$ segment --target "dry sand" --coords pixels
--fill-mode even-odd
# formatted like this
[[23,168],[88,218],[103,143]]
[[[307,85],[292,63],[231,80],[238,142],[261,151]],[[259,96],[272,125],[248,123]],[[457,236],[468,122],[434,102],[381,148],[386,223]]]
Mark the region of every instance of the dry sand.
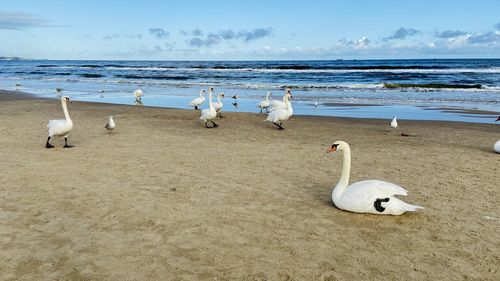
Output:
[[[62,149],[63,140],[54,141],[55,149],[45,149],[47,120],[64,117],[58,100],[7,100],[4,93],[0,106],[0,280],[500,280],[500,210],[499,206],[500,156],[492,152],[492,144],[500,138],[500,125],[441,122],[414,122],[399,120],[400,131],[412,136],[403,137],[390,133],[388,120],[379,120],[309,117],[297,116],[285,124],[286,130],[280,131],[265,123],[263,114],[226,113],[216,129],[206,129],[198,122],[199,112],[193,111],[75,102],[68,106],[75,126],[68,140],[75,148]],[[380,179],[398,184],[409,190],[407,202],[426,206],[424,211],[395,217],[347,213],[335,208],[330,199],[331,191],[340,176],[342,156],[325,153],[327,147],[337,140],[350,142],[353,155],[351,182],[366,179]],[[104,128],[108,115],[114,115],[118,128],[109,136]]]

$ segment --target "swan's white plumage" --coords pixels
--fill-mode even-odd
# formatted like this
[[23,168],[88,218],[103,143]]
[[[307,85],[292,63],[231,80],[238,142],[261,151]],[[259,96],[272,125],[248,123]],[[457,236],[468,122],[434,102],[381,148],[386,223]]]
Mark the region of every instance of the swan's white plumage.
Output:
[[281,122],[289,119],[293,114],[293,110],[289,101],[289,97],[292,95],[288,92],[287,92],[284,97],[284,105],[283,107],[279,106],[272,108],[267,117],[265,121],[275,123],[281,123]]
[[204,103],[205,99],[205,97],[203,95],[205,92],[204,88],[203,90],[201,90],[198,97],[192,100],[187,104],[194,107],[197,107]]
[[498,140],[494,145],[493,147],[495,152],[498,153],[500,153],[500,140]]
[[49,120],[48,124],[47,125],[48,131],[48,135],[49,137],[56,136],[62,136],[66,137],[71,131],[73,127],[73,123],[69,115],[67,108],[67,102],[69,101],[69,97],[65,96],[61,97],[61,103],[65,117],[65,119],[53,120]]
[[270,106],[270,102],[269,97],[271,94],[271,92],[268,92],[266,95],[265,99],[260,102],[256,107],[261,109],[261,113],[262,113],[262,109],[266,109],[267,110]]
[[[344,161],[342,175],[339,181],[332,192],[332,202],[340,209],[360,213],[364,213],[398,215],[408,211],[414,211],[424,208],[419,206],[409,204],[395,197],[395,195],[406,196],[407,192],[405,189],[392,183],[378,180],[368,180],[354,183],[348,186],[350,167],[350,149],[348,143],[341,141],[336,141],[329,152],[340,150],[344,151]],[[385,200],[378,203],[382,209],[377,210],[376,204],[377,200]]]
[[221,98],[224,98],[224,93],[220,92],[222,93],[219,93],[217,99],[218,97],[217,102],[214,102],[213,105],[216,112],[219,113],[221,110],[223,106],[223,104],[221,100]]
[[293,114],[293,108],[291,103],[289,99],[291,98],[291,90],[289,89],[287,89],[284,94],[283,99],[282,101],[275,100],[271,100],[270,103],[269,111],[272,112],[279,109],[284,109],[286,108],[290,115],[290,118]]
[[209,121],[211,121],[216,118],[217,113],[215,110],[215,109],[212,102],[212,89],[210,89],[209,92],[209,108],[207,109],[203,109],[201,112],[200,120],[202,120],[205,124]]

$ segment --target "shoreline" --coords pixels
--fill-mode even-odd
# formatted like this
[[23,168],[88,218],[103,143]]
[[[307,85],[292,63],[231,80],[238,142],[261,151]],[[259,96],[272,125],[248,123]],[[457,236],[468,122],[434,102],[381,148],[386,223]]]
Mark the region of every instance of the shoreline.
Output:
[[[355,280],[361,278],[384,280],[414,279],[419,280],[469,279],[498,280],[500,273],[494,265],[499,263],[499,195],[497,191],[500,159],[492,150],[492,145],[500,136],[500,125],[431,121],[403,121],[396,134],[391,131],[387,120],[346,118],[323,116],[297,116],[286,122],[282,132],[264,121],[265,114],[226,112],[217,129],[205,129],[199,120],[199,111],[83,102],[76,101],[67,106],[75,126],[67,141],[74,148],[62,149],[63,140],[54,138],[53,149],[45,149],[47,120],[63,117],[60,101],[51,99],[39,100],[9,100],[0,102],[0,142],[1,168],[0,187],[0,237],[2,241],[0,268],[4,279],[159,280]],[[409,195],[401,199],[409,203],[425,206],[424,210],[395,217],[348,213],[335,208],[331,201],[331,192],[342,172],[342,155],[324,153],[335,140],[348,141],[352,151],[351,183],[361,180],[378,179],[395,183],[408,190]],[[104,127],[109,115],[114,115],[117,128],[110,136]]]
[[[454,114],[458,116],[474,116],[477,118],[491,118],[491,124],[494,124],[494,116],[500,115],[500,111],[492,111],[480,109],[475,109],[463,108],[456,106],[440,106],[434,107],[427,105],[407,105],[427,111],[438,111],[444,113]],[[11,100],[56,100],[57,98],[52,98],[42,97],[28,92],[7,90],[0,89],[0,101]],[[356,108],[358,109],[376,107],[384,107],[394,105],[392,104],[378,104],[329,102],[321,105],[321,107],[347,109]],[[481,122],[453,120],[436,120],[414,119],[400,118],[398,115],[398,120],[402,120],[412,122],[451,122],[475,124],[490,124],[490,122]],[[325,117],[353,119],[372,120],[389,120],[388,118],[366,117],[337,116],[308,114],[294,114],[295,117],[302,116]],[[230,102],[228,99],[225,103],[225,113],[243,113],[254,114],[258,112],[235,111],[230,106]],[[80,102],[112,105],[131,106],[133,107],[138,105],[107,102],[89,101],[78,101]],[[193,111],[190,109],[156,105],[140,105],[140,106],[152,108],[176,109],[180,110]]]

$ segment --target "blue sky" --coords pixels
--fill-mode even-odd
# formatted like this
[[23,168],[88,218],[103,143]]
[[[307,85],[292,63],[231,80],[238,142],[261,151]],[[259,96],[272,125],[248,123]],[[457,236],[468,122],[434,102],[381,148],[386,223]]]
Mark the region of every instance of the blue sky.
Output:
[[36,0],[1,0],[0,12],[0,56],[17,56],[31,58],[66,59],[194,60],[344,59],[391,58],[453,58],[500,57],[500,0],[431,0],[382,0],[336,0],[296,1],[291,0],[243,1],[154,1]]

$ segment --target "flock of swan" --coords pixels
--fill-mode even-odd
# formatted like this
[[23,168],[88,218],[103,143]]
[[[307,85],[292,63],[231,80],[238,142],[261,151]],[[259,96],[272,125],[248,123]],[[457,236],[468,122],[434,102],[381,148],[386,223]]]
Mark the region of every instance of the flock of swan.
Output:
[[[293,108],[290,100],[292,96],[290,89],[286,89],[282,101],[276,100],[269,100],[270,92],[266,93],[266,98],[257,105],[261,114],[265,108],[268,115],[267,119],[264,121],[270,122],[277,126],[280,131],[284,129],[282,125],[284,121],[289,119],[293,114]],[[219,126],[213,120],[218,116],[223,119],[221,112],[223,105],[221,98],[224,98],[224,92],[219,92],[217,102],[213,102],[212,99],[214,90],[211,86],[208,91],[208,108],[201,111],[200,120],[204,123],[206,128],[214,128]],[[204,94],[207,92],[203,89],[199,92],[199,96],[190,101],[188,105],[192,107],[196,110],[199,110],[199,108],[205,101]],[[238,95],[231,96],[237,104]],[[208,126],[209,122],[213,125]]]
[[[395,184],[378,180],[367,180],[354,183],[349,186],[349,180],[351,164],[351,154],[349,144],[343,141],[336,141],[327,150],[328,154],[338,151],[343,151],[343,165],[340,179],[332,191],[331,198],[337,208],[356,213],[367,213],[383,215],[400,215],[406,212],[413,212],[424,207],[409,204],[395,197],[395,195],[406,196],[408,192],[403,188]],[[292,117],[293,111],[290,99],[292,97],[291,91],[287,88],[282,101],[269,100],[270,92],[267,93],[265,99],[256,106],[261,110],[265,110],[268,114],[266,121],[271,122],[282,130],[282,122]],[[71,102],[68,96],[62,96],[61,103],[65,118],[60,120],[49,120],[48,125],[48,136],[45,148],[54,148],[50,143],[51,137],[64,137],[64,148],[74,147],[68,144],[68,135],[73,128],[73,123],[68,113],[67,104]],[[213,128],[218,126],[213,120],[218,116],[222,118],[221,111],[223,104],[220,99],[225,97],[223,92],[219,93],[217,102],[212,102],[213,89],[211,86],[208,91],[209,106],[201,111],[200,121],[201,119],[207,128]],[[197,110],[205,101],[205,90],[201,90],[198,97],[193,100],[188,104]],[[116,128],[113,116],[109,116],[109,120],[105,127],[109,134]],[[139,89],[134,92],[135,100],[140,102],[143,95],[142,91]],[[394,116],[389,126],[395,130],[398,126],[396,116]],[[494,144],[494,151],[500,154],[500,140]],[[496,120],[500,122],[500,115]],[[233,99],[237,100],[236,94]],[[210,121],[211,127],[207,126]]]

